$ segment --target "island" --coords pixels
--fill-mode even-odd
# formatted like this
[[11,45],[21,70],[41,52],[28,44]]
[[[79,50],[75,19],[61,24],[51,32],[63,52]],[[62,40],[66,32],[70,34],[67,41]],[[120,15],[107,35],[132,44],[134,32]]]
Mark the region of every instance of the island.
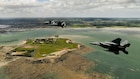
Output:
[[66,50],[64,51],[68,50],[66,51],[70,50],[68,51],[78,48],[80,48],[80,44],[72,42],[70,39],[62,38],[43,38],[39,39],[29,39],[24,42],[26,44],[24,44],[20,46],[19,46],[13,50],[8,53],[10,55],[14,56],[18,56],[33,57],[37,58],[51,56],[56,56],[54,52],[58,53],[56,52],[60,51],[59,52]]
[[15,57],[21,56],[19,57],[28,57],[36,59],[54,59],[59,58],[63,55],[67,53],[71,52],[75,50],[80,49],[85,46],[78,43],[76,43],[69,39],[65,38],[59,38],[59,36],[57,35],[53,37],[48,37],[32,39],[27,39],[27,40],[22,42],[22,44],[16,47],[10,51],[6,53],[6,57],[8,58],[16,56]]
[[[93,69],[89,69],[96,65],[92,62],[82,56],[90,51],[93,50],[79,43],[74,42],[71,40],[67,38],[59,38],[59,36],[54,36],[52,37],[47,37],[32,39],[28,39],[22,42],[21,44],[13,46],[3,46],[1,47],[1,51],[5,52],[5,55],[3,55],[3,61],[0,63],[3,70],[3,72],[6,76],[1,77],[1,78],[6,79],[6,78],[11,79],[103,79],[111,79],[112,77],[106,74],[102,74],[97,72],[91,71]],[[8,49],[10,50],[5,50]]]

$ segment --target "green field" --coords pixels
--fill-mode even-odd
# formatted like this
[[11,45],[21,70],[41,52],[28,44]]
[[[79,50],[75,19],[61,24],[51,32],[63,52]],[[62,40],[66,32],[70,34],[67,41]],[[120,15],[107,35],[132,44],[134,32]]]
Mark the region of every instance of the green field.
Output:
[[41,56],[45,54],[46,55],[51,53],[54,52],[66,49],[70,49],[77,48],[77,43],[66,43],[66,40],[69,40],[65,38],[57,38],[56,42],[54,43],[41,43],[43,44],[38,43],[34,43],[34,39],[28,39],[26,43],[25,45],[24,43],[24,45],[17,48],[12,51],[19,52],[25,51],[27,52],[23,55],[25,56],[29,56],[30,57],[31,56],[30,53],[34,51],[33,55],[31,55],[36,58],[43,57]]

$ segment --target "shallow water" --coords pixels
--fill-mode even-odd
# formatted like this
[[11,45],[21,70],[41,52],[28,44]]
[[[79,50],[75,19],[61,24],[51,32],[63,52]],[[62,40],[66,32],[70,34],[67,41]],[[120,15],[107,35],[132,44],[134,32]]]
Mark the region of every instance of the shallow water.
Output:
[[[31,38],[35,38],[42,37],[46,36],[47,37],[55,35],[60,35],[60,37],[64,37],[69,38],[75,41],[83,44],[91,48],[93,48],[94,51],[83,56],[85,57],[92,61],[94,61],[97,65],[89,70],[92,71],[90,72],[95,71],[105,74],[108,74],[112,76],[116,79],[140,79],[140,61],[139,63],[140,57],[140,47],[139,49],[140,44],[139,39],[140,41],[140,32],[130,31],[111,31],[100,29],[87,29],[89,28],[83,29],[66,29],[68,28],[60,29],[62,28],[58,29],[54,28],[56,29],[49,29],[35,30],[23,32],[16,32],[12,33],[0,34],[0,44],[2,45],[6,45],[17,44],[23,40]],[[126,38],[131,44],[132,45],[128,48],[127,49],[129,52],[129,54],[127,55],[121,52],[120,53],[119,55],[116,55],[110,52],[104,51],[105,49],[102,48],[97,46],[93,46],[89,44],[89,42],[98,41],[110,41],[118,37],[119,37],[123,39],[123,42]]]

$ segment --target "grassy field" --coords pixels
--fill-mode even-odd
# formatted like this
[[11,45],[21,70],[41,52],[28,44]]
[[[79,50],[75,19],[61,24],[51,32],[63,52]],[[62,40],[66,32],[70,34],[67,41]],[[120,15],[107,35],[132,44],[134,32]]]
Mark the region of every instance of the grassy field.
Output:
[[66,49],[70,49],[77,48],[77,43],[66,43],[66,40],[69,40],[65,38],[58,38],[55,43],[44,43],[40,44],[38,43],[34,43],[34,40],[32,39],[28,39],[25,45],[22,46],[15,49],[14,51],[18,52],[27,51],[27,53],[25,53],[25,56],[31,56],[29,55],[31,51],[34,51],[33,57],[37,58],[42,57],[42,55],[46,54],[45,55],[52,53],[53,52],[54,52]]

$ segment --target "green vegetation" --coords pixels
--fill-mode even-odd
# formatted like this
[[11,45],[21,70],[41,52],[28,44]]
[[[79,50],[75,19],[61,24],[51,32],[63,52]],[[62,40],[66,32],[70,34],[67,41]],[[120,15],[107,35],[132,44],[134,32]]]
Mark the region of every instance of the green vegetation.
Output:
[[75,20],[67,22],[70,24],[68,25],[75,28],[76,27],[95,27],[99,28],[108,27],[115,27],[113,26],[122,27],[140,27],[140,19],[136,19],[126,18],[77,18],[75,22]]
[[[49,28],[53,28],[48,24],[49,25],[43,23],[47,21],[49,21],[47,22],[55,20],[56,21],[63,21],[67,23],[65,24],[69,27],[95,27],[99,28],[106,27],[118,26],[121,27],[119,26],[132,27],[140,27],[140,18],[94,18],[96,17],[92,18],[94,17],[80,18],[81,17],[77,18],[70,18],[72,17],[66,18],[67,17],[63,18],[23,18],[25,19],[21,18],[5,19],[0,19],[0,24],[3,25],[10,25],[10,28],[47,28],[45,27]],[[0,32],[4,32],[8,30],[3,30]]]
[[69,39],[61,38],[57,38],[56,42],[54,43],[40,43],[42,44],[38,43],[35,43],[34,40],[30,39],[27,40],[26,44],[22,46],[17,48],[14,50],[13,51],[17,52],[21,52],[25,51],[27,52],[23,55],[26,56],[31,56],[30,53],[30,52],[34,52],[33,57],[37,58],[42,57],[42,55],[46,54],[45,55],[49,54],[53,52],[59,51],[65,49],[70,49],[77,48],[77,43],[66,43],[66,39],[67,40]]
[[21,55],[23,56],[30,57],[33,55],[30,53],[34,52],[34,49],[33,48],[29,48],[19,47],[15,49],[11,52],[25,52]]

